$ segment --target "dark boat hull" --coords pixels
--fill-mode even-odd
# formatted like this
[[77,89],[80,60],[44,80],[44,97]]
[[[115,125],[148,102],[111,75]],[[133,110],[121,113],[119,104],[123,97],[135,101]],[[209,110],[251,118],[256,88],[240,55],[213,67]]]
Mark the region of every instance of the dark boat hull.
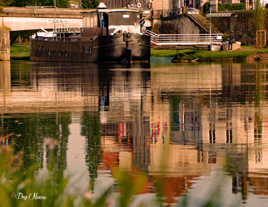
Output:
[[31,61],[48,62],[89,62],[112,61],[124,61],[128,60],[133,61],[149,61],[150,57],[150,37],[145,35],[134,34],[130,34],[126,37],[125,35],[121,34],[116,34],[118,35],[105,37],[101,36],[94,38],[66,39],[58,39],[48,38],[44,39],[40,38],[36,39],[31,39]]

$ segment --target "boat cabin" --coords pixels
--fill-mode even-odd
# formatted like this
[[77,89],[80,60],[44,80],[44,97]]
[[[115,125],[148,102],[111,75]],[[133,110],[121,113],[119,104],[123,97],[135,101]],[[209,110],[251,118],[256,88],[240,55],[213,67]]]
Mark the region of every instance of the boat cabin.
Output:
[[89,12],[83,13],[83,27],[86,28],[94,28],[98,27],[102,29],[104,35],[113,35],[118,32],[137,33],[141,33],[142,22],[141,18],[141,14],[140,12],[136,10],[126,9],[98,9],[97,12]]
[[81,13],[83,17],[82,24],[83,28],[94,28],[98,27],[99,23],[98,22],[98,18],[97,11],[95,10],[94,10],[87,12],[83,12]]

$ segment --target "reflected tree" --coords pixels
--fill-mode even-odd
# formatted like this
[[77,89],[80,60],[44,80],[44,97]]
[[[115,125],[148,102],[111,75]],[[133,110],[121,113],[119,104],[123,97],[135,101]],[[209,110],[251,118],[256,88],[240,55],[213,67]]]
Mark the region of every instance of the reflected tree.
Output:
[[[67,164],[66,160],[67,150],[68,138],[70,134],[69,126],[71,122],[71,118],[70,113],[59,113],[50,120],[46,122],[48,127],[46,129],[42,128],[44,135],[45,133],[47,136],[46,143],[46,148],[47,166],[48,170],[52,173],[57,182],[58,182],[64,178],[63,173],[66,168]],[[47,134],[46,133],[45,130],[47,131]],[[41,125],[44,126],[46,125]]]
[[20,118],[10,118],[5,120],[5,126],[8,130],[8,134],[12,135],[11,139],[14,146],[14,152],[17,153],[21,151],[23,152],[23,168],[26,169],[36,164],[38,168],[42,167],[43,159],[43,139],[41,136],[39,129],[40,121],[40,117],[37,115],[30,114],[26,116],[28,117]]
[[66,112],[64,113],[59,113],[53,114],[42,121],[40,129],[45,137],[44,141],[46,146],[46,157],[48,173],[49,179],[46,184],[50,190],[48,194],[47,193],[47,198],[45,206],[57,207],[57,199],[63,195],[66,188],[67,182],[68,181],[64,176],[64,170],[66,169],[67,165],[66,159],[67,153],[68,138],[70,134],[69,126],[71,123],[71,112]]
[[17,153],[22,151],[23,153],[22,157],[23,161],[23,168],[26,169],[35,165],[36,169],[43,168],[44,144],[46,144],[46,149],[47,165],[49,170],[51,171],[55,169],[58,173],[57,176],[63,176],[63,171],[66,167],[66,153],[67,149],[68,137],[70,133],[69,129],[69,125],[71,121],[70,113],[61,113],[57,115],[55,114],[35,114],[21,115],[21,118],[7,118],[4,120],[4,124],[3,128],[8,130],[4,133],[11,135],[11,140],[14,148],[14,152]]
[[86,137],[86,156],[85,158],[89,173],[90,179],[90,186],[92,191],[94,190],[94,186],[95,180],[97,177],[97,173],[98,165],[100,164],[102,156],[101,148],[100,143],[101,145],[101,128],[99,115],[96,113],[85,111],[84,113],[83,111],[81,126],[82,126],[81,135]]

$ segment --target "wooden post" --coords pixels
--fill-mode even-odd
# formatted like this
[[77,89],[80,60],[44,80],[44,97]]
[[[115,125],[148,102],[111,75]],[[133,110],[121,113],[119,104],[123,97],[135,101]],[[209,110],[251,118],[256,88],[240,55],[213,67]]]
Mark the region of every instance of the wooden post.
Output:
[[3,27],[0,27],[0,61],[9,61],[10,59],[10,35],[9,30],[5,27],[1,26]]

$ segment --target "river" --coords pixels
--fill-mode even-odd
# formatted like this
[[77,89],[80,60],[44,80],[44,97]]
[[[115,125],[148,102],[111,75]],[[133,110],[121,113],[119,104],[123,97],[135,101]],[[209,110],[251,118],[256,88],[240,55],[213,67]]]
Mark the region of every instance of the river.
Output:
[[94,183],[95,192],[100,192],[114,182],[113,168],[117,167],[130,171],[137,169],[145,173],[148,177],[147,188],[138,196],[149,197],[155,194],[155,180],[160,174],[164,176],[168,187],[173,193],[164,201],[171,204],[181,200],[182,196],[188,195],[190,199],[190,206],[196,206],[218,193],[225,207],[236,202],[248,207],[253,206],[266,206],[268,202],[268,98],[267,90],[268,78],[268,66],[264,64],[231,63],[191,64],[173,64],[154,58],[150,67],[134,66],[130,68],[115,66],[102,66],[94,64],[69,64],[35,63],[26,61],[0,62],[0,145],[13,145],[16,152],[23,151],[23,165],[27,167],[40,162],[40,171],[47,171],[51,160],[55,161],[59,170],[72,176],[72,181],[77,190],[84,191],[89,183]]

